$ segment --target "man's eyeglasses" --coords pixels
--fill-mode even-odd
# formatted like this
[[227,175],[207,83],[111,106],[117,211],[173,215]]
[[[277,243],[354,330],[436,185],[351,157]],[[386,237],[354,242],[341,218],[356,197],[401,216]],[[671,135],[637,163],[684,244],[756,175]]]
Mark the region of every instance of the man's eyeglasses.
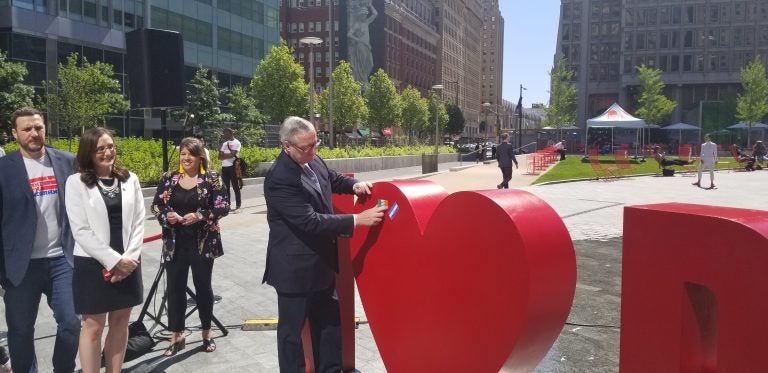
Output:
[[296,146],[298,145],[291,143],[293,142],[289,142],[289,144],[303,153],[307,153],[314,149],[318,148],[322,143],[322,139],[318,139],[316,143],[302,147]]
[[96,148],[96,153],[99,154],[103,154],[108,151],[111,152],[116,151],[116,145],[112,144],[105,146],[100,146]]

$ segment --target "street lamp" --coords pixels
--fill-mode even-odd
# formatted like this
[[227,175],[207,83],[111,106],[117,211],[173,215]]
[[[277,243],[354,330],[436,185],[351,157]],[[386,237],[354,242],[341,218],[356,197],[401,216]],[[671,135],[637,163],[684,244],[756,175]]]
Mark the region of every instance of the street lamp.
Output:
[[520,89],[518,105],[516,108],[516,112],[517,112],[519,116],[518,119],[518,148],[522,147],[522,121],[523,117],[522,100],[522,91],[528,89],[522,86],[522,84],[520,84]]
[[310,48],[310,52],[309,56],[310,62],[309,66],[310,92],[310,120],[314,119],[315,115],[314,94],[315,96],[314,75],[314,69],[313,64],[314,56],[313,47],[318,44],[322,43],[322,39],[315,37],[304,37],[299,40],[301,43],[308,44]]
[[[439,109],[438,102],[436,102],[435,107],[435,118],[436,116],[435,124],[436,128],[435,129],[435,155],[439,154]],[[442,94],[442,91],[444,87],[442,84],[436,84],[431,87],[431,89],[435,91],[440,91]]]

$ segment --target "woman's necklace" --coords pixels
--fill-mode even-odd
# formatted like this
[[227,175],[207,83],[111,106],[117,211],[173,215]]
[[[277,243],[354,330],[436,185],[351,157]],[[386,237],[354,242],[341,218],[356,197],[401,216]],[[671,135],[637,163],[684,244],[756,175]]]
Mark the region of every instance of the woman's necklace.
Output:
[[99,185],[101,193],[108,198],[112,199],[116,197],[119,192],[119,181],[115,179],[112,179],[113,181],[112,185],[106,186],[100,178],[97,178],[97,184]]

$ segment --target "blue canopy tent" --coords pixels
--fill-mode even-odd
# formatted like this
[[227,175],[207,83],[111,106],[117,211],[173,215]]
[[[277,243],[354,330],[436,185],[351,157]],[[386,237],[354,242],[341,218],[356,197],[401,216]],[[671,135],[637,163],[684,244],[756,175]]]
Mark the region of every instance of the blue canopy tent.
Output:
[[678,144],[682,144],[682,131],[700,131],[701,129],[700,127],[684,123],[674,123],[676,124],[669,125],[662,128],[664,130],[671,130],[669,131],[677,130],[679,134]]

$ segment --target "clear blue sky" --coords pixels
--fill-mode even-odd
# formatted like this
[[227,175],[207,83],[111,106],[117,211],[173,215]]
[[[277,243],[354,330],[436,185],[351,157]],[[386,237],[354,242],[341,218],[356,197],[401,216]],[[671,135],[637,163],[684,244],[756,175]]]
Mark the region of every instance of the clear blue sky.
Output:
[[532,103],[549,103],[549,79],[548,72],[553,64],[559,18],[560,0],[499,0],[500,11],[505,22],[504,43],[503,90],[502,95],[504,99],[516,103],[519,96],[519,87],[521,83],[527,90],[523,90],[523,107],[530,107]]

